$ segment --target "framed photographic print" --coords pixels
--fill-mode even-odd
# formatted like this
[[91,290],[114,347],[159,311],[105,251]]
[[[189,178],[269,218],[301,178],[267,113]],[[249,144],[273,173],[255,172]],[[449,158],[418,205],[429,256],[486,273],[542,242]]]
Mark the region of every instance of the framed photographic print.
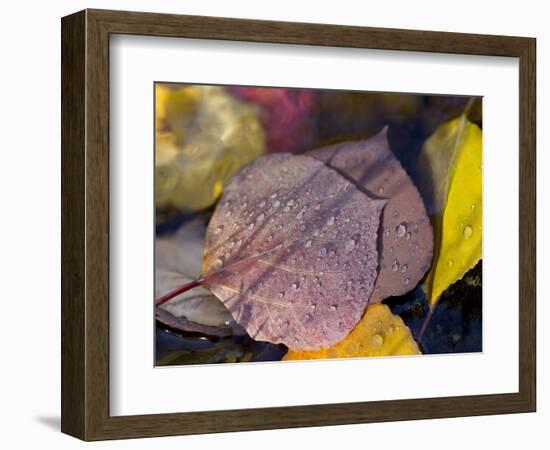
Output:
[[62,431],[85,440],[92,440],[389,421],[535,411],[536,404],[535,273],[535,39],[528,38],[95,10],[87,10],[62,18]]

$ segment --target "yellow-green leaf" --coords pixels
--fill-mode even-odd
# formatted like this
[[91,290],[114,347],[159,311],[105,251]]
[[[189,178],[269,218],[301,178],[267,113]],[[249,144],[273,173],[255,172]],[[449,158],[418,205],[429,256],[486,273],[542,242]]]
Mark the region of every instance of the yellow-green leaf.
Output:
[[425,285],[431,306],[435,305],[441,295],[449,286],[457,281],[481,259],[482,236],[482,134],[480,128],[468,120],[466,114],[443,124],[436,131],[426,142],[419,159],[419,172],[430,175],[428,180],[424,179],[420,184],[425,196],[434,227],[435,245],[432,266],[426,278]]
[[229,178],[241,168],[251,162],[265,151],[265,134],[260,122],[258,109],[234,98],[227,93],[224,88],[216,86],[184,86],[156,84],[156,149],[155,153],[156,181],[156,205],[157,209],[174,208],[184,211],[195,211],[209,207],[217,200]]
[[283,360],[303,360],[337,358],[396,356],[401,355],[416,355],[421,354],[417,344],[413,338],[409,329],[398,315],[393,315],[389,307],[383,304],[375,304],[368,307],[360,322],[355,327],[347,337],[332,347],[315,351],[288,351]]

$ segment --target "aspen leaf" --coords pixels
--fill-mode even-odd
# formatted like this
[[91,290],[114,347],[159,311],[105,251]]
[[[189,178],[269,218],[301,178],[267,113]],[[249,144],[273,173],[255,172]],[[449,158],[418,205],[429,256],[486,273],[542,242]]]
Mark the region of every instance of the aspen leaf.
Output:
[[429,203],[436,238],[434,260],[425,282],[430,304],[434,306],[445,289],[458,280],[480,260],[482,244],[482,133],[478,126],[470,122],[465,115],[441,125],[426,142],[419,159],[419,172],[430,176],[424,176],[421,184]]
[[377,236],[381,211],[387,200],[372,199],[349,181],[320,161],[308,156],[285,154],[272,154],[259,158],[235,175],[226,188],[208,225],[203,266],[203,285],[223,301],[235,319],[253,339],[285,344],[292,349],[315,350],[333,345],[344,338],[362,317],[373,289],[377,273]]
[[232,97],[220,86],[168,86],[156,84],[156,129],[155,162],[156,174],[155,199],[157,208],[173,208],[183,211],[195,211],[210,207],[220,196],[224,185],[234,173],[264,152],[265,146],[265,137],[256,108]]
[[284,360],[305,360],[335,358],[370,357],[379,356],[417,355],[421,353],[407,326],[399,316],[393,314],[388,306],[381,304],[375,304],[368,307],[362,319],[345,339],[330,348],[317,351],[290,351],[285,355]]
[[380,270],[370,303],[377,302],[387,297],[401,295],[413,289],[426,273],[430,266],[433,248],[433,231],[421,196],[414,184],[389,147],[387,136],[387,126],[375,136],[366,140],[346,142],[315,150],[309,153],[353,181],[371,197],[389,199],[383,212],[378,239]]

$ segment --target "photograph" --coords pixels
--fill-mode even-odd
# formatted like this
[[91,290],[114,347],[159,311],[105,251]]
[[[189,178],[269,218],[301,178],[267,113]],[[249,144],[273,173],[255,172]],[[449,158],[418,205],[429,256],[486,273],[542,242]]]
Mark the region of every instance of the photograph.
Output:
[[159,80],[154,86],[155,134],[154,144],[155,174],[155,366],[429,355],[483,352],[482,260],[482,97],[421,93],[370,92],[287,87],[216,85]]

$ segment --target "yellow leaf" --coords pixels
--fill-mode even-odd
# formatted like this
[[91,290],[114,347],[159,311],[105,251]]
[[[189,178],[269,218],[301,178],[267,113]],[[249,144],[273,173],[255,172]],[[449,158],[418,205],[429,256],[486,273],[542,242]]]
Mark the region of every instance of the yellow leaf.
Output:
[[156,84],[156,145],[155,156],[156,178],[156,190],[155,199],[157,208],[174,208],[184,211],[193,211],[208,208],[219,198],[225,184],[233,174],[263,153],[265,148],[265,136],[256,107],[240,101],[230,96],[222,87],[188,85],[184,86]]
[[408,328],[399,316],[393,315],[389,307],[383,304],[375,304],[368,307],[361,320],[346,338],[330,348],[316,351],[290,351],[285,355],[284,360],[302,360],[358,357],[412,355],[417,355],[421,353]]
[[443,124],[436,131],[426,142],[419,160],[423,171],[431,173],[431,195],[428,203],[431,210],[434,228],[435,242],[433,263],[425,281],[425,285],[431,306],[435,305],[441,295],[449,286],[462,278],[481,258],[482,231],[482,133],[478,126],[470,122],[464,114],[459,117]]
[[164,85],[160,84],[155,84],[155,115],[156,131],[161,130],[165,121],[166,117],[166,104],[170,94],[170,89]]

